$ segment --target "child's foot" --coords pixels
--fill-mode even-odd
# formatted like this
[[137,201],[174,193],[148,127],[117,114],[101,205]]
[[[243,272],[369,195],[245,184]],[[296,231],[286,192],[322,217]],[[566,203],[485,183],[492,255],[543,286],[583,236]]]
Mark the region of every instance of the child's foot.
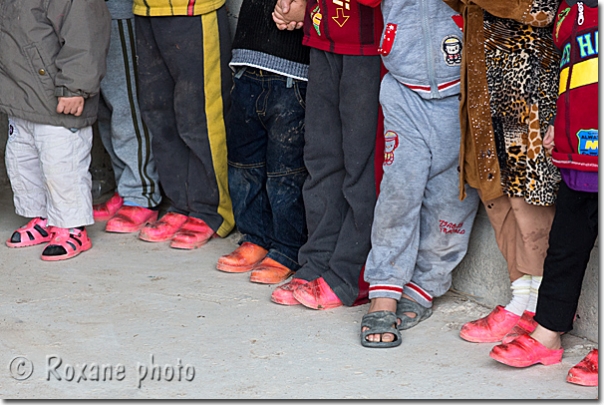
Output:
[[225,272],[236,273],[246,272],[249,271],[265,257],[268,252],[267,250],[260,246],[250,242],[243,242],[240,246],[231,253],[221,256],[218,260],[216,267],[217,269]]
[[88,237],[85,229],[74,228],[70,229],[64,228],[56,228],[55,226],[52,238],[42,253],[41,259],[47,261],[56,261],[68,259],[76,256],[92,247],[92,243]]
[[593,349],[583,360],[569,370],[567,377],[567,382],[585,386],[598,386],[598,349]]
[[93,205],[93,217],[95,221],[106,221],[113,217],[116,213],[122,206],[124,202],[123,198],[116,192],[110,199],[103,203]]
[[274,290],[271,295],[271,300],[276,303],[283,305],[291,306],[296,305],[300,305],[300,302],[296,300],[293,295],[293,291],[299,287],[308,283],[308,281],[301,279],[296,278],[292,278],[291,281],[281,285]]
[[266,256],[259,264],[254,267],[250,275],[250,281],[255,283],[264,284],[278,284],[286,280],[295,273],[289,269],[289,268]]
[[[397,300],[392,298],[381,297],[383,298],[376,298],[372,299],[368,313],[380,312],[383,311],[390,312],[396,314],[397,310]],[[392,333],[377,333],[373,334],[370,334],[365,337],[365,340],[369,342],[393,342],[397,337]],[[400,318],[397,318],[397,324],[392,326],[396,329],[400,323]],[[362,327],[362,333],[370,329],[369,327]]]
[[120,233],[131,233],[139,231],[145,224],[156,222],[158,215],[158,211],[139,206],[122,206],[108,222],[107,222],[105,231],[109,232]]
[[508,344],[500,344],[492,348],[490,353],[490,357],[504,364],[514,367],[523,368],[540,363],[544,365],[550,365],[560,363],[564,350],[563,348],[555,349],[551,349],[545,346],[537,340],[527,334],[523,334]]
[[171,242],[170,247],[177,249],[184,249],[189,250],[198,248],[206,243],[215,233],[203,220],[189,216],[186,221],[174,235]]
[[49,227],[47,224],[47,220],[40,217],[38,217],[31,220],[25,225],[15,230],[10,239],[6,240],[6,245],[11,248],[27,247],[49,242],[52,237],[53,227]]
[[169,212],[156,222],[147,225],[142,228],[139,234],[139,239],[149,242],[161,242],[171,240],[175,234],[183,225],[187,221],[188,216],[174,212]]
[[312,309],[324,310],[339,307],[344,305],[331,288],[322,277],[321,277],[299,287],[292,292],[295,299],[305,306]]

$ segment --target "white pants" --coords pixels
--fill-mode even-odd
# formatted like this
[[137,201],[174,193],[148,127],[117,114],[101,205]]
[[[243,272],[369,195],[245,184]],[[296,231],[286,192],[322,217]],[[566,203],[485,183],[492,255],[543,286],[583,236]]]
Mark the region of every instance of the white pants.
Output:
[[17,214],[28,218],[43,217],[48,218],[48,225],[64,228],[69,228],[90,225],[94,223],[92,212],[91,177],[89,170],[91,159],[92,137],[92,126],[73,131],[63,127],[39,124],[16,118],[9,117],[9,133],[6,151],[6,166],[14,196],[14,202]]

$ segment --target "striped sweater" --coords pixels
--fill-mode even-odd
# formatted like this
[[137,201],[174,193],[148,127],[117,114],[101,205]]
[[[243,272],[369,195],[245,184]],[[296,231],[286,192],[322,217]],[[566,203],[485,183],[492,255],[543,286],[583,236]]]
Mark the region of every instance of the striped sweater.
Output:
[[193,16],[205,14],[216,10],[225,4],[225,0],[134,0],[134,4],[133,11],[135,15],[151,17],[162,16]]

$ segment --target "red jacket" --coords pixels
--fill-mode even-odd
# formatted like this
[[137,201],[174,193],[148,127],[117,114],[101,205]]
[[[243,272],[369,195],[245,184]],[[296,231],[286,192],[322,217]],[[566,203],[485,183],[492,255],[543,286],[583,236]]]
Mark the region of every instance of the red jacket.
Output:
[[356,0],[308,0],[304,25],[304,45],[333,53],[347,55],[377,55],[383,26],[383,21],[380,8],[363,5]]
[[589,7],[584,3],[571,0],[563,0],[558,10],[553,30],[554,43],[562,51],[559,91],[555,124],[555,146],[552,156],[553,163],[560,168],[597,172],[598,167],[598,7]]

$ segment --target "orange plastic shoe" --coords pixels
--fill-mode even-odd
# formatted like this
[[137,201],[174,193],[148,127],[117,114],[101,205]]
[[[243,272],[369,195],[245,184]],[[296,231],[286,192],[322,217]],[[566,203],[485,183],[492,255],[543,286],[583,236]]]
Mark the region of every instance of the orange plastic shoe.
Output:
[[569,370],[566,381],[571,383],[586,386],[598,386],[598,349],[593,349],[583,360]]
[[118,193],[114,193],[114,195],[110,199],[103,203],[93,205],[93,217],[95,221],[104,221],[108,220],[114,216],[119,209],[123,206],[124,200]]
[[557,350],[549,349],[527,334],[523,334],[508,344],[500,344],[494,347],[490,353],[490,357],[504,364],[514,367],[527,367],[539,363],[546,365],[550,365],[560,363],[564,350],[563,348]]
[[48,242],[52,239],[53,227],[48,226],[48,220],[37,217],[31,220],[25,225],[14,231],[10,238],[6,241],[6,245],[10,248],[28,247]]
[[272,301],[278,304],[285,305],[289,306],[300,305],[300,303],[293,295],[293,291],[299,287],[308,283],[308,281],[301,279],[294,278],[289,282],[284,284],[276,288],[271,295],[271,301]]
[[139,233],[139,239],[149,242],[161,242],[171,240],[175,234],[187,220],[189,216],[173,212],[169,212],[156,222],[144,226]]
[[249,271],[265,257],[268,251],[260,246],[250,242],[244,242],[236,249],[231,253],[223,256],[219,258],[216,267],[219,270],[231,273],[240,273]]
[[139,206],[122,206],[112,218],[107,222],[105,230],[108,232],[121,233],[131,233],[139,231],[145,225],[156,221],[158,216],[158,210],[153,210]]
[[518,323],[520,316],[508,311],[502,306],[498,305],[490,314],[483,318],[469,322],[463,325],[460,332],[460,337],[468,342],[481,343],[500,342],[504,336],[510,332],[514,326]]
[[533,320],[535,313],[531,312],[525,310],[519,320],[517,324],[513,327],[511,331],[502,338],[501,342],[505,344],[510,342],[515,339],[521,335],[526,334],[530,334],[534,331],[537,326],[537,322]]
[[54,227],[53,233],[53,237],[45,248],[41,255],[41,259],[47,261],[56,261],[68,259],[76,256],[92,247],[92,243],[88,237],[85,229],[82,230],[76,229],[72,232],[68,229]]
[[325,281],[322,277],[320,277],[304,285],[300,286],[293,291],[294,298],[306,307],[319,310],[324,310],[343,306],[342,302],[333,291],[329,285]]
[[289,269],[289,268],[266,256],[259,264],[254,267],[252,272],[250,275],[250,281],[255,283],[266,284],[277,284],[286,280],[295,273]]
[[187,220],[182,226],[174,235],[171,242],[170,247],[177,249],[184,249],[189,250],[198,248],[206,243],[215,233],[203,220],[189,216]]

